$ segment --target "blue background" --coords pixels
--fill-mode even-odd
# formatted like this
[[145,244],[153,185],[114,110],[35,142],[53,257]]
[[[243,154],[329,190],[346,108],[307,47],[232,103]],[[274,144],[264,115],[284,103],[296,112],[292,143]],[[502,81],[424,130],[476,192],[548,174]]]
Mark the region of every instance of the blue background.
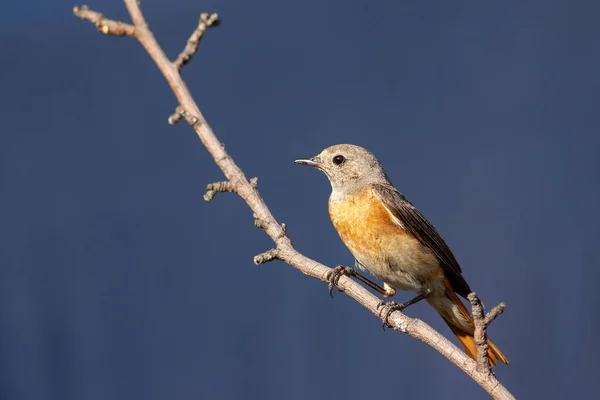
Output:
[[[202,201],[205,185],[223,177],[193,132],[185,123],[171,128],[166,120],[177,105],[164,79],[140,45],[131,38],[106,37],[72,15],[72,1],[7,1],[0,16],[0,120],[0,398],[5,399],[260,399],[348,398],[485,398],[485,392],[441,355],[414,339],[380,328],[380,321],[342,293],[330,300],[325,285],[277,261],[256,268],[251,258],[273,245],[263,232],[253,227],[252,214],[238,196],[223,193],[210,203]],[[261,192],[277,219],[287,224],[295,245],[303,254],[332,266],[354,262],[329,222],[326,205],[330,185],[320,173],[292,164],[293,159],[316,155],[323,148],[336,143],[362,144],[379,157],[393,182],[441,231],[462,265],[467,281],[489,306],[505,300],[508,308],[489,332],[512,364],[496,368],[499,379],[519,398],[570,398],[595,392],[598,364],[599,190],[600,4],[596,1],[314,1],[145,1],[141,4],[155,34],[171,58],[175,57],[196,25],[199,12],[219,11],[224,24],[208,32],[198,54],[182,72],[206,118],[247,176],[258,176]],[[113,18],[128,19],[122,1],[93,1],[89,6]],[[441,319],[424,303],[407,311],[451,336]]]

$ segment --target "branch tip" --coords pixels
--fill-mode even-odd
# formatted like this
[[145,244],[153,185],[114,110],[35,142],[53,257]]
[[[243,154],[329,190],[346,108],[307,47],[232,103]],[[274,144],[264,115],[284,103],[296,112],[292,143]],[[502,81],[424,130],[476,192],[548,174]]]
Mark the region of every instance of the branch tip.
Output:
[[275,248],[267,251],[256,256],[255,256],[253,260],[256,265],[258,265],[277,259],[279,259],[279,250]]
[[206,30],[210,27],[215,27],[221,24],[217,13],[207,14],[209,13],[201,13],[198,25],[189,38],[182,52],[178,55],[177,59],[172,63],[178,71],[191,60],[193,55],[197,52],[200,42]]
[[183,109],[181,106],[177,106],[174,113],[168,118],[168,122],[170,125],[174,125],[178,123],[181,119],[183,116]]
[[89,9],[87,5],[73,6],[73,13],[79,18],[93,23],[99,31],[107,35],[122,36],[130,36],[135,37],[136,33],[136,29],[135,26],[119,21],[107,19],[100,13]]
[[489,326],[499,315],[503,313],[506,307],[505,303],[502,302],[494,307],[489,312],[485,317],[484,321],[486,326]]
[[472,314],[475,326],[474,337],[477,349],[477,365],[476,367],[477,371],[487,375],[493,375],[491,368],[490,360],[488,352],[489,348],[487,340],[487,335],[486,331],[489,326],[495,319],[499,315],[505,310],[505,304],[501,303],[496,306],[486,315],[484,311],[484,307],[481,301],[475,292],[471,292],[467,297],[472,307]]
[[214,182],[207,185],[207,191],[203,197],[206,202],[211,201],[217,193],[222,192],[237,192],[235,185],[230,181],[221,181],[219,182]]

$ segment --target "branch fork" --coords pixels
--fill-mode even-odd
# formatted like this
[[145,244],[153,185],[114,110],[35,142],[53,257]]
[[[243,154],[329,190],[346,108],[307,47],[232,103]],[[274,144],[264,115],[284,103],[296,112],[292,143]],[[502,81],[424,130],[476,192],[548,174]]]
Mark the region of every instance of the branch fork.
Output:
[[[90,10],[86,4],[81,6],[74,6],[73,11],[75,15],[84,20],[90,21],[95,24],[98,30],[107,35],[137,37],[139,32],[136,28],[137,24],[133,25],[119,21],[109,19],[105,18],[103,14]],[[190,62],[193,56],[197,52],[201,40],[206,30],[211,27],[219,26],[221,22],[217,13],[201,13],[198,25],[188,39],[185,47],[172,64],[179,71],[185,65]],[[139,15],[143,18],[139,4],[137,4],[137,10]],[[126,3],[133,17],[129,3]],[[147,31],[147,24],[144,26]]]
[[174,125],[178,123],[181,119],[181,118],[185,119],[188,124],[194,128],[199,124],[205,123],[205,121],[199,118],[188,112],[180,105],[176,107],[175,112],[168,118],[168,122],[170,125]]
[[477,369],[480,373],[492,375],[493,373],[491,367],[488,351],[487,336],[487,330],[491,323],[501,314],[502,314],[506,306],[505,303],[501,303],[491,309],[489,313],[485,314],[483,304],[475,292],[473,292],[468,295],[468,299],[472,307],[472,315],[474,320],[475,328],[474,337],[477,348]]

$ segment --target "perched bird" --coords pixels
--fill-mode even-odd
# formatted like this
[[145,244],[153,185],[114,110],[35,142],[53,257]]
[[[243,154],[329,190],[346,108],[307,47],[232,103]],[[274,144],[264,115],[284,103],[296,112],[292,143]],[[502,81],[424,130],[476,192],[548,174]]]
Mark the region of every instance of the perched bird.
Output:
[[[359,268],[370,272],[384,283],[383,288],[356,273],[351,268],[337,267],[336,274],[356,275],[362,281],[381,292],[386,297],[393,296],[397,289],[417,292],[417,297],[399,305],[395,303],[393,309],[402,309],[411,304],[424,299],[437,311],[457,337],[469,356],[476,360],[477,352],[474,337],[474,323],[471,315],[457,295],[465,297],[472,291],[464,278],[460,266],[449,248],[438,232],[412,204],[398,191],[393,187],[380,163],[368,150],[355,145],[342,144],[329,147],[313,158],[296,160],[296,163],[314,167],[325,173],[331,183],[332,191],[329,200],[329,213],[334,226],[344,243],[353,255]],[[508,365],[508,360],[496,346],[488,339],[490,363],[494,366],[498,360]],[[385,314],[384,322],[390,314],[391,309]]]

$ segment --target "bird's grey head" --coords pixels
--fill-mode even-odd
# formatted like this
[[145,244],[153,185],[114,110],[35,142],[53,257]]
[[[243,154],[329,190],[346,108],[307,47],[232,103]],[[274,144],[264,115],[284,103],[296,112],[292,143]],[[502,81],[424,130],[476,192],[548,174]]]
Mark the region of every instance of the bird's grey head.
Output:
[[295,160],[295,163],[305,165],[312,166],[324,172],[328,178],[332,186],[332,199],[341,199],[346,195],[355,191],[369,184],[376,183],[390,183],[383,168],[376,158],[367,150],[359,146],[348,144],[339,144],[327,148],[316,156],[310,159],[303,159]]

